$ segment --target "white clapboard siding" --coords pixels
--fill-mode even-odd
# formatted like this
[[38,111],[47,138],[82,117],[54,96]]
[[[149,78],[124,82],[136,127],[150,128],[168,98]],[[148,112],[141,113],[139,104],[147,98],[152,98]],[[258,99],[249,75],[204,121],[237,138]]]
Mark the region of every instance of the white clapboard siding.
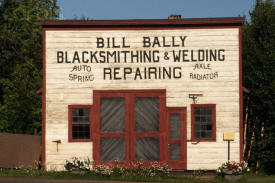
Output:
[[[204,94],[196,100],[198,104],[216,104],[216,142],[201,142],[195,145],[187,141],[187,169],[191,170],[200,169],[216,169],[219,165],[227,160],[227,142],[223,142],[223,132],[235,132],[235,140],[231,144],[231,160],[238,161],[240,157],[239,130],[239,60],[239,28],[206,28],[196,29],[186,28],[188,29],[158,30],[115,30],[105,31],[81,30],[77,31],[69,30],[47,30],[45,43],[46,47],[46,168],[49,170],[63,170],[65,162],[73,157],[88,157],[93,160],[93,142],[68,142],[68,105],[93,105],[93,90],[133,90],[166,89],[166,107],[186,107],[187,111],[187,139],[190,140],[191,136],[191,105],[194,101],[189,98],[189,94]],[[113,58],[110,59],[110,63],[98,63],[94,62],[82,63],[57,63],[57,51],[67,52],[69,60],[71,61],[76,50],[78,52],[81,60],[81,52],[85,51],[89,52],[85,57],[90,60],[90,52],[99,51],[144,51],[148,51],[159,50],[158,54],[160,59],[158,63],[144,63],[130,62],[130,55],[126,56],[127,63],[124,63],[124,57],[121,56],[121,63],[113,63]],[[137,67],[141,69],[141,73],[144,74],[143,67],[149,67],[165,68],[172,67],[181,67],[182,78],[178,79],[161,79],[134,80],[134,73],[127,75],[127,79],[115,80],[103,79],[103,69],[108,67],[112,68],[117,67],[121,68],[119,76],[123,76],[123,68],[130,67],[135,71]],[[172,59],[173,51],[185,50],[194,50],[194,58],[198,58],[196,50],[201,49],[205,50],[214,49],[224,49],[225,61],[219,61],[187,62],[174,62]],[[175,39],[175,44],[181,45],[181,41],[178,36],[186,36],[184,47],[147,47],[143,48],[143,37],[150,37],[152,42],[153,37],[158,37],[161,44],[164,36],[167,44],[171,44],[173,35]],[[122,37],[125,37],[126,45],[130,45],[130,48],[96,48],[96,37],[110,38],[114,37],[117,45],[122,45]],[[75,74],[80,76],[94,74],[94,81],[86,82],[69,81],[69,74]],[[190,78],[190,73],[197,74],[208,74],[218,72],[218,77],[213,79],[203,80],[198,80]],[[91,67],[91,72],[77,71],[72,71],[74,66],[80,66],[86,65]],[[202,69],[194,70],[195,64],[210,64],[211,70]],[[61,140],[57,153],[55,140]],[[166,51],[171,59],[165,60],[163,56]],[[187,58],[190,59],[190,51],[189,52]],[[99,60],[102,59],[97,55]]]

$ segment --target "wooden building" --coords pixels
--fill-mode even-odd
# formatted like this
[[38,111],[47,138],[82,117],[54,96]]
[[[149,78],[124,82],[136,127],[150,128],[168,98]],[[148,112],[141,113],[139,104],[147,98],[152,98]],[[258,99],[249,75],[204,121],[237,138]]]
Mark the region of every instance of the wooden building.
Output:
[[48,170],[63,170],[65,161],[75,157],[89,157],[94,164],[111,163],[118,161],[126,164],[137,161],[155,161],[166,162],[174,169],[189,170],[204,169],[209,170],[216,169],[219,165],[227,160],[228,146],[222,135],[226,132],[233,132],[235,137],[231,144],[231,160],[242,161],[243,142],[242,123],[242,73],[241,50],[241,28],[244,18],[210,18],[204,19],[137,20],[49,21],[42,22],[43,30],[44,57],[43,68],[43,107],[42,164]]

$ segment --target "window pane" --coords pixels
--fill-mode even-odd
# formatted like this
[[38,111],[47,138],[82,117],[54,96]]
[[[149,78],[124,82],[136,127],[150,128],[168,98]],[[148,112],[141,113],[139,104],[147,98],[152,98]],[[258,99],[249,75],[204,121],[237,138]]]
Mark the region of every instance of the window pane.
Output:
[[101,98],[100,113],[100,128],[101,132],[124,132],[125,130],[125,99],[123,98]]
[[170,139],[180,139],[181,121],[180,116],[180,114],[170,114]]
[[72,122],[78,122],[78,117],[72,117]]
[[206,136],[207,138],[211,138],[212,136],[212,131],[206,131]]
[[181,153],[180,144],[170,144],[170,160],[181,160]]
[[200,115],[196,116],[195,117],[195,122],[200,122]]
[[72,109],[72,123],[76,123],[80,122],[89,123],[90,121],[90,109]]
[[201,126],[197,124],[195,124],[195,131],[200,131],[201,130]]
[[206,119],[207,122],[212,122],[212,116],[207,116]]
[[198,138],[211,138],[212,136],[212,109],[210,108],[196,108],[195,111],[194,121],[195,129],[195,137]]
[[88,124],[73,124],[72,127],[72,139],[89,139],[90,137],[90,125]]
[[78,109],[79,111],[79,116],[83,116],[84,114],[83,113],[83,109]]
[[137,137],[135,141],[135,160],[138,161],[158,161],[159,159],[159,138],[153,137]]
[[77,139],[78,137],[78,132],[77,131],[73,131],[72,134],[72,139]]
[[159,130],[159,99],[157,98],[136,98],[135,101],[135,131],[138,132],[158,132]]
[[89,116],[89,112],[91,111],[87,110],[83,110],[83,116]]
[[76,109],[72,109],[72,139],[89,139],[90,137],[90,109],[80,108],[74,108]]
[[195,115],[200,115],[200,110],[201,109],[197,108],[195,110]]
[[72,109],[72,115],[74,116],[78,116],[78,109]]
[[205,125],[201,125],[201,130],[205,131],[207,128],[207,126]]
[[124,161],[125,159],[125,140],[124,138],[112,137],[102,137],[100,140],[100,160],[101,162],[120,161]]
[[198,138],[200,138],[201,137],[200,132],[201,131],[196,131],[195,133],[195,137]]

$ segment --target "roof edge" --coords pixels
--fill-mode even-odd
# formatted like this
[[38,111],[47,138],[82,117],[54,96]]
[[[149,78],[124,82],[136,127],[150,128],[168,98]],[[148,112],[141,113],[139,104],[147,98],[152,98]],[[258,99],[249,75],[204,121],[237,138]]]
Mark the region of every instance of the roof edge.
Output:
[[215,25],[241,25],[244,23],[245,19],[244,17],[223,17],[219,18],[195,18],[173,19],[150,19],[128,20],[45,20],[40,22],[40,23],[44,28],[51,27],[57,27],[55,28],[62,27],[94,27],[107,26],[111,27],[116,26],[129,26],[133,27],[146,26],[192,26]]

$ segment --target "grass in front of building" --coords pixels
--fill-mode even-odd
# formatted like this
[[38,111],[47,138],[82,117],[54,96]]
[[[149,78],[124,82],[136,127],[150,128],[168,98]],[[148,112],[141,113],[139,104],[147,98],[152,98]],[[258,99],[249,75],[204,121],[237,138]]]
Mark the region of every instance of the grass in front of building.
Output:
[[257,175],[253,174],[246,174],[248,175],[243,175],[241,179],[235,183],[275,183],[275,175],[269,175],[261,174]]
[[[192,177],[194,176],[182,177],[160,177],[156,178],[156,177],[152,178],[144,177],[128,176],[122,177],[124,176],[101,176],[88,172],[84,172],[74,173],[66,171],[62,172],[52,171],[37,170],[23,169],[12,169],[0,168],[0,176],[21,177],[32,177],[49,178],[72,179],[82,179],[91,180],[120,181],[151,182],[184,183],[228,183],[230,182],[221,177],[218,177],[207,179],[200,178],[200,176]],[[275,175],[262,175],[246,174],[248,175],[243,175],[241,179],[235,183],[275,183]]]

